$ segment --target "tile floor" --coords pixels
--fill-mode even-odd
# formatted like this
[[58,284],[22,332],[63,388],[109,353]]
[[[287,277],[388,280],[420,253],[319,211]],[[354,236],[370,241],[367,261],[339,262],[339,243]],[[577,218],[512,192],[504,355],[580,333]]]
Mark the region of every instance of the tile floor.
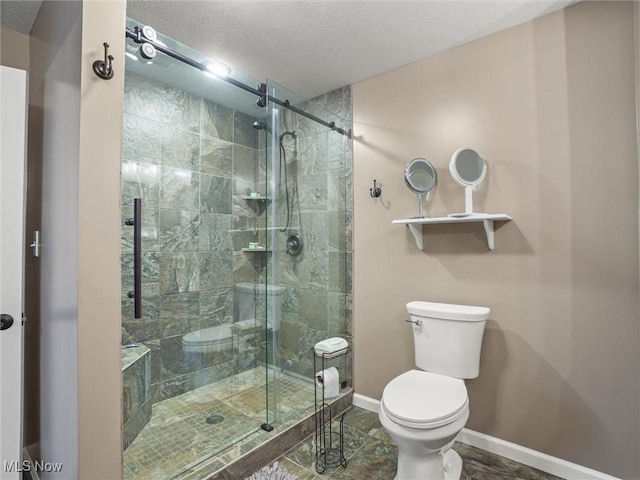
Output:
[[[203,471],[195,471],[190,477],[187,469],[199,464],[205,451],[212,462],[209,470],[211,474],[234,459],[217,460],[216,455],[231,444],[256,433],[263,441],[271,435],[256,428],[264,418],[264,399],[264,369],[259,372],[250,371],[193,391],[155,405],[152,420],[125,452],[125,480],[149,480],[177,478],[202,478]],[[381,426],[376,414],[353,406],[346,414],[344,422],[344,449],[348,464],[346,468],[327,469],[322,475],[315,471],[315,456],[314,435],[310,436],[276,460],[300,480],[334,479],[339,480],[390,480],[394,478],[397,459],[397,450],[393,442]],[[556,477],[510,460],[457,442],[454,447],[464,460],[462,480],[562,480]],[[313,385],[285,377],[282,384],[283,410],[291,412],[300,406],[313,403]],[[226,419],[220,424],[209,424],[204,420],[213,414],[222,414]]]
[[[344,480],[390,480],[394,478],[397,459],[397,448],[380,424],[377,415],[368,411],[355,407],[347,412],[344,422],[345,452],[348,463],[346,468],[327,469],[322,475],[315,472],[314,453],[314,435],[308,438],[278,459],[279,463],[291,473],[297,475],[299,480],[337,479]],[[562,480],[557,477],[510,460],[464,444],[456,443],[454,448],[461,456],[464,462],[461,480]]]
[[[265,422],[265,368],[256,368],[197,389],[154,405],[151,420],[124,453],[124,476],[126,480],[150,480],[175,478],[202,461],[260,430],[260,425]],[[313,383],[282,375],[280,382],[281,407],[280,412],[282,422],[300,411],[313,405],[314,397]],[[225,418],[221,423],[208,423],[207,419],[219,414]]]

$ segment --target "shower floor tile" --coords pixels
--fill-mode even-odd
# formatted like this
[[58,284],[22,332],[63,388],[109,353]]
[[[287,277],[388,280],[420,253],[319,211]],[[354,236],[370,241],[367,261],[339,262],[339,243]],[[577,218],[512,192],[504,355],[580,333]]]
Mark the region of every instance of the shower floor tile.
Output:
[[[154,405],[151,420],[124,453],[124,476],[126,480],[166,480],[179,475],[204,459],[212,456],[257,431],[265,420],[265,403],[266,381],[264,368],[256,368],[208,385]],[[275,389],[269,392],[280,396],[282,419],[313,404],[314,387],[312,383],[282,375]]]

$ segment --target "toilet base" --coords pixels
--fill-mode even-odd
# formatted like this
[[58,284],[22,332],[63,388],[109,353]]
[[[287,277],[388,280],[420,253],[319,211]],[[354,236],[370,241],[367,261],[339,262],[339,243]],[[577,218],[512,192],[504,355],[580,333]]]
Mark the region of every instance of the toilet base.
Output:
[[[444,480],[460,480],[462,471],[462,467],[463,463],[461,458],[459,454],[455,451],[453,449],[449,449],[444,455],[443,461],[444,467]],[[395,476],[393,480],[402,480]]]
[[460,456],[457,452],[450,448],[444,455],[444,462],[445,480],[459,480],[461,476],[462,470],[462,466],[463,462]]
[[385,411],[383,403],[379,412],[379,418],[383,427],[398,447],[398,464],[396,476],[396,480],[459,480],[462,469],[462,461],[458,454],[452,449],[456,438],[466,423],[469,414],[468,405],[464,410],[463,415],[449,424],[431,429],[416,429],[399,425],[389,419]]

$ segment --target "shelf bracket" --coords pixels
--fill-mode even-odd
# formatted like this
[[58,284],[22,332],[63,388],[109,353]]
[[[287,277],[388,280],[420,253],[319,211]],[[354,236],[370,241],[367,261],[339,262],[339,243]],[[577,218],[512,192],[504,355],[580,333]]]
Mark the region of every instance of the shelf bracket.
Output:
[[494,250],[494,221],[492,220],[483,220],[483,224],[487,239],[487,243],[489,250]]
[[413,236],[417,247],[419,250],[423,250],[423,243],[422,224],[405,224]]

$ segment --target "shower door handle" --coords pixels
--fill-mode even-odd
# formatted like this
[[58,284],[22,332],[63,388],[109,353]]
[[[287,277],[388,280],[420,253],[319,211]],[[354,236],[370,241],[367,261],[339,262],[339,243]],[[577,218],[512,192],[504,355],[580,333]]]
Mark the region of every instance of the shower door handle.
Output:
[[128,297],[134,299],[134,318],[138,319],[142,318],[142,256],[141,233],[141,198],[134,198],[134,217],[126,220],[125,224],[134,227],[134,289],[128,292]]

